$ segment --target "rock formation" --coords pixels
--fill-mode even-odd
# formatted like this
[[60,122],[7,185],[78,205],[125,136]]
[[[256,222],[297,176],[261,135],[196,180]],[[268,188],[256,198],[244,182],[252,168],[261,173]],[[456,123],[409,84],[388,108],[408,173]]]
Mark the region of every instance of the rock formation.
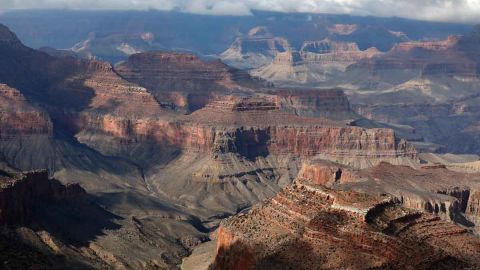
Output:
[[326,64],[329,62],[341,64],[344,63],[348,66],[350,64],[365,58],[371,58],[381,53],[375,48],[371,48],[364,51],[361,51],[356,43],[352,42],[337,42],[326,39],[321,41],[305,41],[300,50],[302,58],[311,63]]
[[90,32],[86,38],[72,46],[69,50],[66,51],[74,54],[79,57],[87,59],[96,59],[110,62],[111,63],[115,63],[124,60],[133,54],[148,51],[158,50],[164,48],[155,40],[155,36],[152,32],[136,31],[135,32],[125,33],[113,33],[109,34]]
[[310,85],[328,80],[336,72],[341,72],[345,71],[347,67],[363,59],[369,59],[382,53],[375,48],[371,48],[364,51],[360,50],[355,42],[337,42],[329,39],[318,41],[305,41],[298,52],[290,50],[282,53],[278,53],[275,59],[269,64],[254,70],[251,74],[282,85],[291,85],[295,84]]
[[2,127],[0,130],[0,138],[4,140],[8,139],[9,136],[18,136],[39,135],[43,134],[48,136],[52,134],[52,124],[47,113],[31,105],[21,93],[21,92],[4,84],[0,84],[0,126]]
[[338,120],[354,120],[360,118],[352,109],[348,99],[342,90],[338,89],[324,89],[320,90],[316,89],[295,89],[293,90],[276,90],[268,93],[276,96],[281,109],[295,114],[300,116],[309,117],[321,117]]
[[284,189],[275,197],[254,208],[247,213],[225,220],[220,227],[218,233],[217,254],[212,269],[260,269],[285,268],[312,269],[320,267],[327,269],[351,268],[356,269],[380,268],[385,269],[425,269],[454,267],[460,269],[477,268],[480,263],[478,259],[480,240],[463,229],[431,215],[407,209],[395,204],[390,196],[372,196],[354,192],[332,190],[299,176],[292,186]]
[[366,69],[373,73],[379,71],[395,69],[400,70],[417,70],[422,76],[431,75],[444,74],[444,75],[468,78],[477,77],[476,64],[465,56],[462,52],[456,49],[459,39],[456,37],[450,37],[446,40],[433,42],[408,42],[399,44],[394,47],[386,54],[377,58],[367,59],[349,68],[352,69]]
[[[71,212],[63,216],[62,225],[71,223],[71,218],[77,219],[82,218],[81,214],[74,213],[75,209],[86,209],[87,192],[77,184],[65,185],[54,179],[49,179],[47,171],[35,171],[23,173],[2,171],[0,173],[0,225],[2,229],[0,236],[0,246],[2,250],[2,260],[5,267],[22,269],[32,268],[59,269],[63,268],[80,269],[91,269],[95,266],[103,265],[90,258],[81,260],[79,254],[74,255],[70,252],[62,253],[60,249],[69,250],[61,246],[68,244],[77,244],[69,241],[74,237],[75,227],[62,228],[72,233],[70,240],[61,236],[61,230],[58,224],[51,226],[55,221],[53,217],[64,209]],[[87,206],[92,215],[98,214],[98,209]],[[90,230],[92,226],[85,226],[85,232]],[[103,222],[99,218],[98,222]]]
[[[172,234],[166,236],[156,232],[165,230],[160,223],[134,216],[124,218],[111,213],[98,205],[98,201],[77,184],[64,185],[54,179],[49,179],[47,171],[15,172],[0,171],[0,225],[3,229],[0,233],[0,246],[2,250],[2,260],[13,267],[36,267],[52,269],[137,269],[144,266],[161,268],[172,267],[179,262],[180,257],[185,256],[192,246],[204,241],[205,237],[186,222],[181,221],[189,218],[180,212],[175,213],[176,217],[169,220],[168,215],[177,211],[172,209],[162,217],[163,221],[179,228],[178,235]],[[27,260],[21,256],[26,253],[33,257]],[[136,245],[135,251],[129,249]],[[10,257],[4,256],[10,253]]]
[[289,42],[285,38],[275,37],[264,27],[254,27],[244,36],[237,37],[230,47],[220,55],[221,59],[228,64],[241,69],[246,69],[257,68],[270,63],[275,58],[277,54],[290,50]]
[[282,102],[274,95],[253,97],[229,96],[218,98],[190,115],[169,120],[155,119],[143,119],[123,121],[114,117],[107,121],[103,117],[101,122],[85,122],[78,129],[94,132],[103,133],[135,142],[147,139],[177,147],[189,151],[210,152],[217,141],[224,138],[237,145],[232,151],[248,151],[248,149],[240,149],[242,145],[252,144],[251,149],[265,149],[265,155],[293,154],[299,156],[309,157],[322,154],[346,158],[351,157],[353,161],[356,155],[361,156],[370,156],[374,159],[403,157],[415,159],[416,152],[411,146],[395,137],[393,130],[385,129],[367,129],[350,126],[340,122],[336,122],[322,118],[312,118],[304,117],[293,114],[288,111],[296,108],[291,106],[286,110],[281,110]]
[[205,61],[192,54],[180,53],[172,53],[152,52],[132,55],[127,62],[118,65],[115,69],[117,73],[127,80],[138,84],[148,89],[162,105],[167,107],[185,109],[188,111],[193,111],[204,106],[215,92],[229,92],[241,90],[241,82],[254,83],[246,73],[230,68],[218,60],[210,61]]
[[314,183],[343,190],[352,190],[373,195],[388,194],[398,203],[405,207],[437,215],[444,220],[458,223],[471,229],[478,230],[478,216],[476,196],[478,189],[479,174],[462,173],[449,170],[443,165],[428,165],[416,169],[405,166],[396,166],[386,163],[381,163],[374,167],[358,171],[350,167],[319,160],[313,160],[303,165],[298,175]]
[[[189,205],[201,202],[206,194],[188,197],[180,195],[195,192],[199,185],[217,187],[228,178],[237,183],[241,175],[250,175],[268,187],[258,186],[252,189],[252,197],[238,192],[223,201],[204,207],[211,216],[227,210],[231,211],[272,195],[278,190],[278,186],[290,183],[294,177],[300,160],[319,156],[363,168],[373,165],[384,159],[401,164],[415,162],[416,152],[411,146],[397,138],[391,129],[365,129],[317,117],[329,117],[344,121],[359,117],[350,111],[348,102],[342,92],[337,90],[307,91],[294,91],[258,88],[258,82],[243,73],[232,69],[218,61],[206,62],[193,55],[174,53],[147,53],[131,55],[129,61],[114,68],[103,62],[53,57],[21,47],[33,57],[27,58],[18,53],[21,60],[33,65],[46,66],[45,71],[37,71],[40,75],[38,83],[45,86],[39,90],[43,95],[38,97],[20,81],[14,82],[28,98],[34,100],[47,110],[54,125],[73,135],[75,140],[99,153],[79,149],[68,152],[82,151],[86,157],[81,159],[75,157],[59,158],[57,153],[64,153],[65,143],[50,139],[47,143],[49,156],[46,167],[58,172],[68,165],[86,172],[99,165],[109,174],[108,181],[81,181],[90,192],[127,185],[143,192],[152,192]],[[166,101],[195,112],[189,115],[181,115],[164,106]],[[13,162],[16,156],[7,155],[7,161],[22,169],[29,168],[29,164]],[[117,165],[102,157],[118,157],[132,161]],[[63,170],[64,178],[77,175],[75,170]],[[65,67],[62,73],[52,76],[57,67]],[[132,163],[141,165],[146,171],[140,172]],[[122,181],[114,174],[125,172]],[[147,153],[157,151],[153,161]],[[220,197],[226,196],[226,191],[218,193]],[[185,157],[191,154],[197,161]],[[175,177],[178,181],[172,182],[170,177]],[[37,149],[18,144],[27,149]],[[45,82],[51,76],[56,79]],[[194,167],[190,162],[199,162]],[[132,84],[139,83],[146,88]],[[250,184],[240,182],[242,186]]]
[[474,56],[476,52],[474,33],[463,37],[451,37],[445,40],[425,42],[409,42],[399,44],[383,55],[363,60],[349,66],[343,79],[335,81],[341,84],[356,81],[350,87],[349,97],[353,109],[362,115],[370,119],[394,125],[398,124],[413,128],[420,141],[418,145],[429,151],[435,151],[465,153],[477,153],[479,150],[475,142],[479,137],[476,106],[478,95],[478,61]]
[[349,35],[356,31],[358,29],[358,25],[352,24],[336,24],[329,28],[328,29],[330,33],[330,34],[345,35]]
[[78,184],[74,184],[65,186],[56,180],[49,180],[47,171],[39,171],[37,172],[30,172],[23,174],[16,173],[11,175],[6,172],[2,172],[0,196],[0,225],[7,225],[11,226],[26,225],[35,222],[36,207],[42,202],[49,202],[56,203],[67,200],[81,200],[87,193]]

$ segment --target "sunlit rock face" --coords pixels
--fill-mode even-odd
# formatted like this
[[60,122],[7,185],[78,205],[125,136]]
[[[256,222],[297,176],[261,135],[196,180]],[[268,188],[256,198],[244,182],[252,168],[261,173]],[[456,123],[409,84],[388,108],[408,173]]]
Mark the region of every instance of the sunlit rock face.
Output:
[[480,174],[451,171],[444,165],[431,165],[420,167],[416,169],[406,166],[397,166],[384,162],[367,169],[357,170],[351,167],[322,160],[312,160],[303,164],[299,174],[303,178],[309,179],[314,183],[328,187],[344,190],[352,190],[373,195],[386,194],[390,195],[395,202],[405,207],[433,214],[446,221],[455,222],[478,233],[478,211],[477,206],[478,198],[478,181]]
[[296,267],[310,269],[320,265],[327,269],[350,268],[365,269],[375,267],[394,269],[404,269],[410,267],[418,269],[429,269],[433,267],[449,267],[455,265],[465,267],[477,267],[480,263],[477,256],[480,251],[478,247],[479,239],[460,227],[441,220],[437,217],[398,206],[390,196],[374,196],[348,191],[331,190],[300,175],[292,186],[284,189],[275,197],[254,208],[247,213],[228,219],[221,224],[218,233],[217,253],[212,268],[217,269],[269,269],[277,267]]

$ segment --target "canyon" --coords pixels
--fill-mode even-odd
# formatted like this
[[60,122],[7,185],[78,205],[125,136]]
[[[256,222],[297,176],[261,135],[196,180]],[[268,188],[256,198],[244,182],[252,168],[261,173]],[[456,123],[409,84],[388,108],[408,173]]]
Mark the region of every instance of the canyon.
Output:
[[[203,266],[213,269],[268,269],[279,268],[312,269],[322,264],[327,269],[443,269],[456,266],[466,269],[479,268],[480,176],[478,167],[478,109],[476,32],[462,37],[453,36],[441,41],[411,41],[407,34],[382,27],[327,22],[313,30],[305,27],[305,40],[292,38],[295,28],[281,28],[273,23],[260,26],[246,25],[236,34],[230,47],[215,50],[220,59],[200,53],[154,50],[166,48],[165,37],[142,28],[140,33],[99,36],[93,35],[68,51],[30,49],[8,27],[0,25],[0,245],[11,254],[21,251],[10,263],[24,266],[23,256],[35,256],[29,267],[95,269],[178,269],[202,247],[209,258]],[[469,157],[443,157],[435,152],[450,151],[473,155]],[[383,36],[371,44],[365,40],[373,33]]]
[[[173,267],[198,244],[209,239],[206,232],[217,227],[222,217],[233,215],[257,202],[275,195],[281,187],[291,183],[303,161],[318,156],[364,168],[385,160],[401,164],[416,163],[417,153],[409,143],[396,137],[392,130],[385,128],[369,129],[350,125],[356,117],[341,89],[302,91],[279,90],[261,80],[253,78],[246,73],[231,68],[218,61],[206,62],[192,55],[160,52],[133,55],[129,61],[115,66],[104,62],[65,56],[57,57],[25,47],[6,27],[2,34],[2,63],[10,67],[0,69],[2,83],[2,127],[1,154],[3,163],[20,170],[47,168],[49,174],[65,184],[79,183],[90,195],[93,204],[118,217],[113,229],[96,233],[106,235],[88,243],[87,251],[100,254],[100,263],[112,268]],[[64,255],[73,252],[76,258],[86,254],[61,248],[58,253]],[[176,232],[160,234],[156,231],[172,226]],[[138,252],[127,254],[128,246],[139,244]],[[127,245],[125,235],[130,235],[136,240]],[[154,242],[146,243],[146,235]]]

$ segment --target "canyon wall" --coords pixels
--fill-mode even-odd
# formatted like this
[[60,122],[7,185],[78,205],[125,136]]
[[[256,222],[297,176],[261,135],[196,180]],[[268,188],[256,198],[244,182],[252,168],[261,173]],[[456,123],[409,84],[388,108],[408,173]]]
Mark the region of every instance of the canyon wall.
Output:
[[356,191],[371,194],[389,194],[396,203],[408,208],[433,214],[447,221],[456,222],[478,232],[478,200],[477,183],[480,175],[461,173],[447,170],[445,166],[426,166],[416,169],[404,166],[396,166],[386,163],[381,163],[369,169],[357,170],[351,167],[322,160],[313,160],[303,164],[299,176],[313,183],[329,187]]
[[325,90],[309,89],[307,90],[278,90],[270,92],[273,95],[277,96],[278,102],[280,105],[281,109],[295,114],[300,116],[309,117],[321,117],[338,120],[351,120],[360,117],[351,109],[349,101],[347,97],[342,90],[337,89]]
[[0,138],[6,139],[10,136],[25,136],[39,134],[51,135],[53,127],[47,113],[39,108],[33,107],[21,93],[21,92],[4,84],[0,84]]
[[242,82],[249,84],[255,84],[248,74],[248,73],[233,69],[224,64],[219,60],[202,60],[195,55],[183,53],[172,53],[151,52],[147,53],[134,54],[125,62],[116,66],[115,70],[120,76],[129,81],[145,87],[154,95],[156,99],[162,106],[180,110],[193,111],[204,106],[214,93],[219,92],[229,92],[240,89]]
[[4,172],[0,176],[0,225],[19,226],[35,222],[36,216],[36,208],[39,204],[48,202],[53,203],[60,203],[64,200],[81,200],[87,193],[78,184],[64,185],[54,179],[49,179],[48,171],[33,171],[35,172],[17,173],[10,175]]
[[[177,120],[148,118],[136,119],[107,115],[80,114],[66,115],[62,122],[67,123],[78,131],[85,133],[108,135],[118,139],[120,143],[126,144],[147,141],[170,146],[187,151],[209,153],[216,147],[224,152],[238,153],[250,158],[258,156],[293,154],[302,157],[311,157],[322,154],[341,161],[370,160],[372,164],[382,159],[394,160],[398,158],[416,160],[416,150],[406,142],[395,137],[393,130],[389,129],[367,129],[349,126],[320,118],[307,118],[284,112],[280,108],[282,101],[278,102],[276,97],[268,97],[251,98],[231,97],[224,100],[218,100],[209,104],[205,108]],[[365,163],[357,163],[361,168],[369,165]],[[224,146],[219,148],[220,140]]]
[[457,49],[460,38],[451,36],[448,39],[439,41],[413,42],[408,42],[397,44],[386,54],[368,59],[364,59],[347,68],[350,70],[359,69],[368,70],[374,74],[384,70],[417,70],[422,76],[435,75],[439,75],[456,76],[466,78],[475,78],[477,73],[477,64],[466,56],[465,53]]
[[319,41],[310,41],[304,42],[300,51],[303,60],[311,64],[327,64],[331,62],[348,65],[365,58],[371,58],[382,53],[375,48],[371,48],[364,51],[360,50],[355,42],[337,42],[326,39]]
[[340,191],[329,189],[303,178],[299,177],[292,186],[285,188],[273,198],[254,208],[247,213],[225,220],[221,225],[218,231],[217,254],[211,268],[216,269],[269,269],[291,267],[310,269],[320,265],[330,269],[363,268],[372,267],[394,269],[404,269],[410,267],[417,269],[429,269],[433,267],[447,267],[451,265],[462,265],[466,267],[477,267],[480,263],[477,256],[480,251],[478,247],[479,239],[458,226],[451,224],[431,215],[403,208],[395,204],[389,196],[372,196],[356,192]]

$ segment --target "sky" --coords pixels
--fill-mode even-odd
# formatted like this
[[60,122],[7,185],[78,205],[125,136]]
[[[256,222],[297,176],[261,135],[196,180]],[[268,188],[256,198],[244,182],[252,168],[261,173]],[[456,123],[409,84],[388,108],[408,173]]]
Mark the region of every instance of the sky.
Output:
[[127,10],[131,9],[140,10],[148,9],[169,10],[178,10],[189,13],[219,15],[251,15],[251,9],[285,12],[334,13],[358,15],[368,15],[388,17],[393,16],[416,19],[439,21],[480,23],[480,0],[0,0],[0,9],[49,9],[55,8],[64,9],[96,9],[103,10],[114,9]]

